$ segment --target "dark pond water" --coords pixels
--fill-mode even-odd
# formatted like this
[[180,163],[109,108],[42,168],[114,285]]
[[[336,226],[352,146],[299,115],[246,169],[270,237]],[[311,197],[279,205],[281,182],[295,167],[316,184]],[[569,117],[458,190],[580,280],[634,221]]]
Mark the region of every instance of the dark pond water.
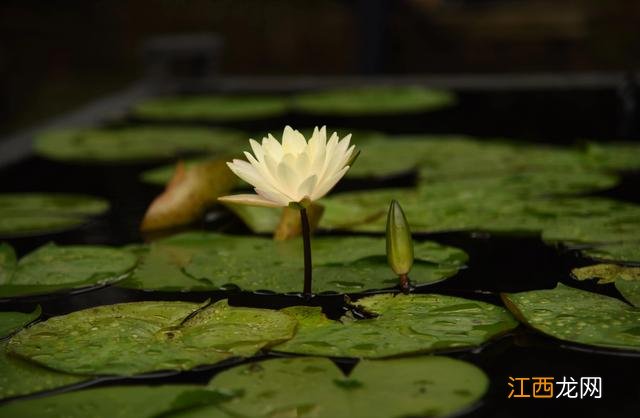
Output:
[[[479,407],[467,415],[474,417],[538,417],[544,414],[590,417],[637,416],[640,399],[640,355],[602,350],[561,343],[522,327],[478,349],[450,352],[446,354],[475,363],[487,372],[491,380],[490,391]],[[590,92],[586,102],[576,93],[551,102],[552,106],[541,106],[552,93],[532,92],[517,101],[507,94],[495,93],[487,106],[482,106],[482,95],[467,94],[461,97],[461,107],[419,116],[352,120],[338,118],[322,121],[329,125],[379,129],[392,133],[429,132],[450,132],[492,136],[498,135],[567,143],[581,137],[619,137],[620,116],[615,93],[610,91]],[[88,193],[108,198],[112,205],[111,211],[79,228],[49,235],[8,239],[21,255],[49,241],[65,244],[105,244],[118,245],[150,239],[139,235],[137,227],[147,205],[160,190],[133,180],[150,165],[96,166],[56,163],[34,157],[0,171],[0,192],[17,191],[44,191]],[[554,287],[558,281],[569,283],[569,269],[587,263],[572,253],[544,245],[539,236],[513,236],[482,233],[444,233],[417,237],[460,247],[469,253],[469,266],[450,279],[421,289],[416,292],[435,292],[500,303],[499,292],[511,292]],[[179,293],[146,292],[104,287],[85,292],[0,302],[0,310],[31,311],[35,304],[41,304],[44,318],[103,304],[145,300],[193,300],[230,298],[230,304],[274,308],[304,303],[322,306],[329,316],[338,317],[345,309],[344,297],[337,295],[320,295],[307,302],[295,295],[252,294],[235,292]],[[601,377],[603,382],[603,399],[580,400],[538,399],[507,399],[509,377],[549,376],[559,380],[564,376],[577,378],[591,376]],[[172,382],[205,383],[216,373],[235,363],[231,363],[180,373],[162,373],[127,379],[105,379],[92,383],[99,385],[129,383],[162,384]],[[209,214],[196,228],[235,233],[249,232],[230,213],[218,211]],[[617,188],[603,194],[640,203],[640,175],[629,174]],[[411,174],[374,183],[361,181],[345,181],[338,187],[342,190],[391,186],[411,186],[415,179]],[[239,125],[249,131],[258,131],[275,126],[280,130],[285,120],[272,120]],[[578,286],[620,298],[614,287],[585,282]],[[298,116],[285,122],[297,126],[311,125],[316,122],[307,117]],[[335,359],[344,370],[349,370],[355,362],[347,359]],[[578,106],[570,112],[557,112],[569,105]],[[486,121],[494,116],[494,124]]]

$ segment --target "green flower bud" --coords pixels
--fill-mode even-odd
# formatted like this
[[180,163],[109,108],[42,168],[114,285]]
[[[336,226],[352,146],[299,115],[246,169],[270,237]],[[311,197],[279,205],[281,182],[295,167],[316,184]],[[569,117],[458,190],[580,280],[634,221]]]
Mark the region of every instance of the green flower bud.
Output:
[[399,276],[407,275],[411,269],[414,259],[413,243],[411,234],[407,220],[401,207],[396,200],[392,200],[388,213],[386,229],[386,250],[388,263],[392,270]]

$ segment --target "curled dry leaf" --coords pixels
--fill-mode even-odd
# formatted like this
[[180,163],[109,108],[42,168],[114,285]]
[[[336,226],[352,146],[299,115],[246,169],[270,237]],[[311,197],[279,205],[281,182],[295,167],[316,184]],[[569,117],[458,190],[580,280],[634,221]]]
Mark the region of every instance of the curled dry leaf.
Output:
[[207,208],[215,204],[218,197],[228,194],[236,184],[237,180],[225,163],[223,159],[217,159],[196,164],[186,168],[182,161],[178,163],[173,176],[163,193],[156,197],[147,210],[141,225],[141,230],[146,231],[164,229],[188,224],[201,217]]

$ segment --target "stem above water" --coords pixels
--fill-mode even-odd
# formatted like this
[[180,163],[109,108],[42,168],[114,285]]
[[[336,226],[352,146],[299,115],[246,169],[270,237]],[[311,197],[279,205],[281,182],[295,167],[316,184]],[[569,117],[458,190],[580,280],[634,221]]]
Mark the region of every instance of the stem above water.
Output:
[[311,247],[310,226],[306,208],[302,207],[300,210],[302,230],[304,259],[304,284],[303,293],[304,297],[309,298],[312,296],[312,268]]
[[409,294],[411,290],[411,285],[410,280],[407,274],[401,274],[400,276],[399,274],[400,287],[401,291],[405,294]]

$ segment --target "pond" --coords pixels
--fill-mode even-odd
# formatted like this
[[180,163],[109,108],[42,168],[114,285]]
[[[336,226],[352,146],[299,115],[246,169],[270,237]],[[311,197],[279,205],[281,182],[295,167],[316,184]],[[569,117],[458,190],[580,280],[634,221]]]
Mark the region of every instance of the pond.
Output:
[[[493,98],[485,109],[478,95],[410,88],[375,88],[283,95],[187,95],[155,99],[132,105],[129,114],[108,125],[47,131],[36,137],[34,155],[0,171],[3,180],[0,200],[0,417],[32,416],[203,417],[255,417],[536,416],[548,410],[591,416],[636,415],[640,346],[640,143],[614,140],[610,114],[599,120],[580,119],[580,108],[567,111],[563,121],[534,94],[513,95],[526,104],[486,121],[504,100]],[[283,209],[217,204],[215,198],[229,190],[251,190],[247,184],[221,173],[224,161],[250,148],[248,138],[261,138],[269,132],[279,139],[284,125],[292,124],[308,137],[319,120],[342,137],[349,133],[361,153],[343,180],[324,199],[311,245],[313,257],[313,298],[302,296],[303,256],[301,237],[275,241],[271,235],[280,228]],[[400,203],[413,234],[412,292],[403,295],[385,254],[386,212],[392,199]],[[186,210],[178,193],[171,194],[168,212],[139,232],[147,207],[181,171],[194,183]],[[583,92],[569,92],[548,107],[582,100]],[[539,129],[525,122],[519,110],[527,109],[539,116]],[[586,96],[600,106],[612,98],[601,92]]]

